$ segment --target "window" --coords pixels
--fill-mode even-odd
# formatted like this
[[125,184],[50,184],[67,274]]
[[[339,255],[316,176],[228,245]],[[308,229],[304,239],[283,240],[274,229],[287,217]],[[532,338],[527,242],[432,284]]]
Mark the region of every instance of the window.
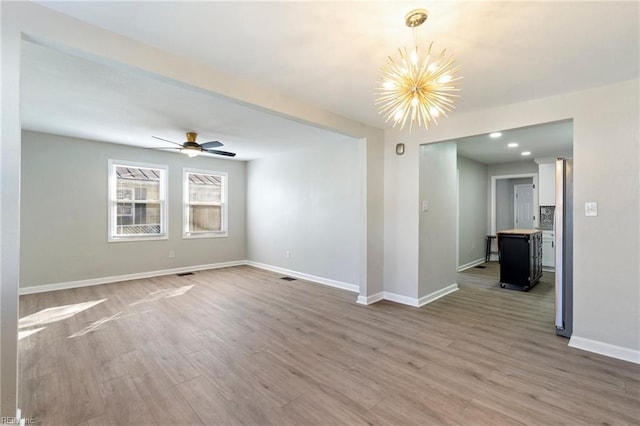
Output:
[[227,173],[214,172],[190,169],[184,169],[183,177],[184,185],[184,238],[219,237],[227,236]]
[[109,160],[109,241],[122,241],[160,239],[167,239],[166,222],[166,190],[167,166]]

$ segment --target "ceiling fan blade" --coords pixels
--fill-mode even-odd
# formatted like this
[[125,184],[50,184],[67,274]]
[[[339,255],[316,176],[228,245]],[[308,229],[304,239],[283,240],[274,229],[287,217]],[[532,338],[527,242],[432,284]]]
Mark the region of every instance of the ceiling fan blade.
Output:
[[168,140],[159,137],[153,136],[152,137],[152,138],[167,142],[177,145],[181,147],[184,145],[182,144]]
[[236,155],[236,153],[229,152],[216,150],[207,149],[203,149],[203,151],[208,153],[220,155],[224,156],[235,157]]
[[205,142],[199,145],[204,149],[214,148],[219,147],[224,145],[221,142],[217,141],[211,141],[209,142]]

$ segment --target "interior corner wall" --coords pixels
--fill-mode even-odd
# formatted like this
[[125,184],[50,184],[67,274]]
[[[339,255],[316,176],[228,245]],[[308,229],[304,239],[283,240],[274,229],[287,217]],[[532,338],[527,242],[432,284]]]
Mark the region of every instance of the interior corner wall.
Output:
[[256,263],[334,281],[351,286],[359,286],[361,222],[360,205],[361,201],[360,186],[361,180],[358,139],[347,139],[341,142],[328,142],[323,145],[250,161],[247,168],[247,259]]
[[361,227],[360,252],[359,298],[366,298],[375,297],[383,292],[384,266],[383,258],[384,250],[384,156],[385,148],[384,131],[380,130],[368,131],[366,136],[358,141],[359,146],[360,182],[361,199],[360,206]]
[[485,258],[485,239],[487,234],[488,198],[486,190],[487,186],[487,165],[458,155],[457,162],[459,180],[458,203],[458,267],[464,266]]
[[[21,243],[20,260],[21,288],[122,276],[244,260],[246,255],[245,246],[246,162],[203,157],[191,158],[178,154],[28,131],[22,131]],[[108,242],[108,159],[144,162],[168,166],[168,240]],[[183,210],[182,179],[184,167],[227,172],[229,185],[228,216],[229,237],[183,240]],[[169,258],[169,251],[175,252],[175,258]]]
[[[430,295],[444,288],[456,283],[456,242],[454,237],[456,233],[457,181],[457,144],[452,141],[442,143],[422,145],[420,149],[420,201],[421,205],[419,233],[419,277],[418,298]],[[426,210],[424,202],[428,203]]]
[[512,205],[510,202],[510,189],[509,179],[498,179],[495,184],[495,202],[496,232],[501,230],[512,229],[513,227],[513,210]]

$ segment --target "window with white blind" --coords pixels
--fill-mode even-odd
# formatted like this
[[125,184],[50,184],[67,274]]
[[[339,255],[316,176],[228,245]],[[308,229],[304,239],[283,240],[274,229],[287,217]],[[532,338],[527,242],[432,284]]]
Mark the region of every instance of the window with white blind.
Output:
[[227,173],[190,169],[184,169],[183,175],[184,191],[184,226],[183,237],[188,238],[227,237]]
[[126,241],[160,239],[167,239],[166,225],[167,221],[166,204],[166,194],[167,166],[113,160],[109,160],[109,241]]

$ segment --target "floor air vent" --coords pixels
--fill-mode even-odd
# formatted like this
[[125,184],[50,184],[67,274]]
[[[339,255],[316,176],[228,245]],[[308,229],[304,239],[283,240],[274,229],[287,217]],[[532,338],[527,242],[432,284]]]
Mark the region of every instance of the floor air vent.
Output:
[[295,281],[296,279],[297,278],[287,277],[283,277],[280,279],[287,281]]
[[195,274],[192,272],[184,272],[186,273],[181,273],[175,274],[180,277],[184,276],[193,275]]
[[478,265],[474,267],[480,269],[484,269],[487,267],[484,265]]

